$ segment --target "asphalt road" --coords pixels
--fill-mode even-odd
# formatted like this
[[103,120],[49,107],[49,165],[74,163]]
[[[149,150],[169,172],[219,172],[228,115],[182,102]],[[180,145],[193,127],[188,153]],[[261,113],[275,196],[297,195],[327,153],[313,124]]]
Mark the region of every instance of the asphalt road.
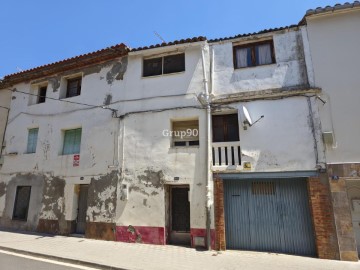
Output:
[[65,270],[94,269],[86,267],[78,266],[73,267],[67,264],[57,262],[51,263],[51,261],[32,257],[30,256],[21,256],[13,255],[10,253],[6,253],[0,252],[0,269],[3,270]]

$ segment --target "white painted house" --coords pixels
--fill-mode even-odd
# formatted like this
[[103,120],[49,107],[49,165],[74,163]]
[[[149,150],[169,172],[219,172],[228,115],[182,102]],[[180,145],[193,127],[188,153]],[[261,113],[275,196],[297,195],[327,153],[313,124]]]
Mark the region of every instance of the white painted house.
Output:
[[324,167],[324,159],[319,128],[319,119],[316,96],[320,89],[309,87],[303,45],[303,31],[298,25],[285,28],[274,29],[253,34],[241,35],[230,38],[213,40],[209,41],[212,53],[212,83],[213,170],[216,181],[215,187],[215,213],[216,237],[219,248],[258,250],[313,256],[317,255],[315,233],[317,228],[313,226],[312,203],[308,189],[312,184],[311,177],[316,178],[320,169]]
[[[324,96],[323,81],[317,81],[317,67],[310,14],[300,24],[221,39],[208,40],[202,37],[131,49],[122,44],[48,65],[6,76],[0,84],[0,89],[12,94],[3,152],[4,163],[0,170],[0,227],[68,235],[83,234],[90,238],[128,242],[184,245],[219,249],[239,249],[286,253],[332,259],[357,260],[352,250],[344,248],[338,241],[343,236],[336,225],[337,219],[334,203],[334,189],[342,183],[329,181],[331,170],[328,165],[328,145],[323,144],[324,128],[327,122],[323,118]],[[330,153],[330,160],[338,155]]]
[[320,8],[308,11],[302,21],[306,25],[308,40],[308,68],[311,78],[310,83],[315,87],[320,87],[322,91],[320,96],[323,102],[319,106],[319,110],[321,122],[321,130],[325,144],[327,168],[332,199],[340,253],[340,258],[344,260],[356,260],[360,251],[360,148],[358,141],[360,134],[360,126],[355,122],[360,111],[358,104],[360,97],[360,79],[359,75],[360,65],[360,54],[358,53],[360,45],[360,2],[356,1],[352,3],[338,4],[332,7]]

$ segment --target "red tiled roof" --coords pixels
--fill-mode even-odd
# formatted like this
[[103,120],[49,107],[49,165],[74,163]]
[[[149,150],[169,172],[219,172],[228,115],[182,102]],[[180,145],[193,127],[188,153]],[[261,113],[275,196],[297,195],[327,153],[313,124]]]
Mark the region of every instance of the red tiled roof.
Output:
[[128,54],[129,48],[124,44],[122,43],[93,52],[84,54],[52,63],[40,66],[19,72],[7,75],[4,78],[0,83],[0,88],[6,87],[23,81],[31,80],[47,76],[53,75],[57,73],[77,68],[86,66],[100,62],[105,61]]

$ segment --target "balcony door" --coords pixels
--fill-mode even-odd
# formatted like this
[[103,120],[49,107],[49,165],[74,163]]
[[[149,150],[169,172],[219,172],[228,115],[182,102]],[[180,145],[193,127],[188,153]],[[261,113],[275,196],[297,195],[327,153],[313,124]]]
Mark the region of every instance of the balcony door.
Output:
[[238,114],[228,114],[224,115],[212,115],[213,142],[226,142],[239,141],[239,131]]

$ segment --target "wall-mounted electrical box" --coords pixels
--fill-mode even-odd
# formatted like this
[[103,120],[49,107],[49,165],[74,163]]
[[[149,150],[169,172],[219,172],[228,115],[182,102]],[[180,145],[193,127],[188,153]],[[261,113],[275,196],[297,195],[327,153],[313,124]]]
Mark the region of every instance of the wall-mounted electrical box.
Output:
[[322,133],[324,144],[328,145],[329,146],[333,146],[334,142],[334,136],[332,131],[328,131],[330,132],[324,132]]
[[122,200],[126,200],[126,202],[129,198],[129,191],[128,184],[122,184],[121,187],[121,198]]

